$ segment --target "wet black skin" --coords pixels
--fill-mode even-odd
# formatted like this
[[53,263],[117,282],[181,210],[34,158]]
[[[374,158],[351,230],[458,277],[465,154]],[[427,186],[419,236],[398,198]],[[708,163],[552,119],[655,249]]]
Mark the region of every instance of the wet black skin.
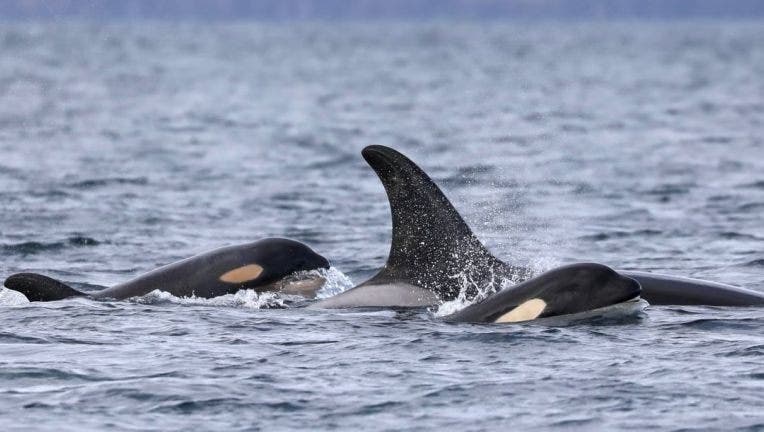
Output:
[[[384,146],[375,145],[364,148],[362,154],[381,180],[388,196],[392,215],[392,242],[387,262],[378,274],[355,289],[370,289],[375,285],[388,285],[402,283],[420,287],[432,292],[442,301],[452,300],[462,288],[464,278],[476,285],[483,286],[510,276],[517,278],[529,277],[531,271],[504,263],[485,248],[443,193],[424,171],[408,158],[395,150]],[[764,305],[764,293],[720,283],[635,271],[619,271],[622,275],[634,278],[642,287],[642,298],[655,305],[696,305],[741,306]],[[324,301],[331,306],[332,301],[341,307],[352,307],[336,298]],[[359,306],[374,306],[374,304],[359,304]]]
[[469,306],[443,319],[449,322],[472,322],[477,323],[492,322],[530,299],[542,299],[547,305],[537,318],[541,318],[581,313],[617,304],[637,298],[640,294],[640,284],[633,279],[621,275],[607,266],[593,263],[582,263],[559,267],[494,294],[480,302]]
[[749,289],[715,282],[682,277],[635,271],[629,271],[620,271],[623,275],[628,276],[638,281],[642,287],[642,297],[653,305],[703,305],[726,306],[764,306],[764,294]]
[[[268,238],[251,243],[221,248],[185,259],[156,269],[124,283],[98,291],[85,293],[76,290],[59,281],[45,276],[32,273],[22,273],[9,276],[4,283],[5,287],[22,293],[31,301],[52,301],[74,296],[86,296],[98,299],[105,298],[122,299],[144,295],[156,289],[168,292],[179,297],[194,296],[208,298],[234,293],[241,289],[253,289],[258,291],[274,289],[274,283],[296,272],[330,267],[328,261],[305,245],[294,240],[279,238]],[[258,265],[264,269],[257,278],[239,283],[224,282],[220,279],[222,275],[232,270],[252,264]]]
[[381,180],[390,203],[392,222],[392,240],[386,263],[376,275],[356,287],[310,306],[316,308],[386,307],[419,307],[435,304],[456,298],[463,286],[463,277],[482,287],[511,276],[518,270],[500,261],[487,251],[435,183],[419,167],[397,151],[381,146],[368,146],[361,152],[364,158]]

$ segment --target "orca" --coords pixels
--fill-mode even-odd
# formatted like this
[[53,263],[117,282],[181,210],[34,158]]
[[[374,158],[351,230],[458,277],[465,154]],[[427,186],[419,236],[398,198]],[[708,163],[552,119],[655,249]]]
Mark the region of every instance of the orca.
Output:
[[[452,300],[461,295],[471,298],[481,289],[492,286],[496,291],[506,279],[511,281],[528,279],[532,274],[530,270],[503,262],[486,249],[440,189],[420,167],[398,151],[381,145],[371,145],[362,150],[362,155],[380,179],[387,194],[392,216],[392,241],[386,263],[376,275],[356,287],[332,297],[312,304],[312,308],[390,307],[414,307],[429,306]],[[622,275],[635,280],[641,287],[641,297],[649,303],[656,305],[694,305],[739,306],[764,305],[764,294],[752,290],[714,282],[634,271],[617,271]]]
[[242,289],[252,289],[258,292],[275,291],[312,298],[325,282],[322,277],[306,271],[329,268],[329,262],[306,245],[294,240],[282,238],[267,238],[250,243],[220,248],[161,267],[123,283],[93,292],[81,292],[62,282],[43,275],[32,273],[20,273],[9,276],[4,283],[6,288],[20,292],[31,302],[60,300],[65,298],[81,296],[97,299],[122,299],[141,296],[158,289],[179,297],[197,297],[210,298],[234,293]]
[[494,323],[512,323],[550,317],[578,314],[628,302],[638,301],[641,291],[640,284],[632,278],[624,276],[604,265],[593,263],[580,263],[559,267],[503,290],[477,303],[470,305],[442,319],[447,322]]
[[508,265],[496,258],[485,248],[440,189],[423,170],[399,152],[385,146],[374,145],[363,148],[362,155],[380,179],[388,197],[392,220],[392,241],[386,262],[380,271],[368,280],[342,293],[312,304],[309,308],[396,307],[415,307],[430,306],[455,299],[463,290],[474,296],[481,287],[498,286],[505,280],[517,278],[519,273],[525,274],[526,270]]
[[764,293],[741,287],[711,281],[639,271],[628,270],[621,273],[638,281],[642,288],[642,298],[652,305],[698,305],[721,306],[764,306]]

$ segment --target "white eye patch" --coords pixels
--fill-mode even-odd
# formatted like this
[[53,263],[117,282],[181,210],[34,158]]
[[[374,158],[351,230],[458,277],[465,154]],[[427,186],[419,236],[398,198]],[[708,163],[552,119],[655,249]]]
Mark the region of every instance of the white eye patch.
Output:
[[515,308],[496,319],[495,323],[509,323],[526,321],[536,319],[543,312],[547,305],[546,302],[538,298],[534,298],[526,301],[516,307]]
[[260,276],[264,269],[259,264],[250,264],[228,271],[219,277],[219,281],[230,283],[242,283],[254,280]]

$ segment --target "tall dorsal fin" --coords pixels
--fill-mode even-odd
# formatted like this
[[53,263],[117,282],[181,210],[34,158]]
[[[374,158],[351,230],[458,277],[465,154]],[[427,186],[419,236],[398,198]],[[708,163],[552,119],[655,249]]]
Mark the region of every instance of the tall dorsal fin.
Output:
[[387,262],[381,271],[366,283],[372,284],[401,280],[435,291],[444,301],[455,298],[462,286],[460,275],[477,284],[484,283],[488,277],[501,276],[509,272],[509,267],[494,257],[482,244],[440,189],[421,168],[401,153],[384,146],[375,145],[364,148],[362,155],[379,177],[387,193],[392,215],[392,242]]

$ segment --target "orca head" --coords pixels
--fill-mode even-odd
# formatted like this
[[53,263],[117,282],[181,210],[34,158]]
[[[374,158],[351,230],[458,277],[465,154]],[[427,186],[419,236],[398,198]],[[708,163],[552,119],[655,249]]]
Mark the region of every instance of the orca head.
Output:
[[552,270],[518,285],[519,291],[524,291],[524,298],[494,315],[492,321],[497,322],[517,322],[532,319],[581,313],[614,305],[639,298],[641,286],[636,280],[622,275],[604,265],[593,263],[580,263],[565,266]]
[[373,145],[363,149],[362,155],[381,180],[388,197],[392,218],[392,242],[386,263],[379,273],[362,285],[367,285],[403,282],[432,291],[443,301],[452,300],[463,290],[465,281],[481,286],[497,282],[512,269],[496,258],[483,246],[457,211],[440,189],[421,168],[401,153],[385,146]]
[[635,299],[640,295],[641,287],[637,281],[619,274],[607,266],[591,263],[581,263],[563,266],[549,271],[506,289],[444,318],[444,320],[452,322],[491,322],[504,323],[519,322],[548,317],[575,314],[614,305]]
[[[219,281],[231,285],[232,291],[241,288],[257,288],[262,291],[269,290],[276,290],[289,293],[291,289],[300,295],[312,296],[307,292],[302,292],[310,288],[314,291],[322,285],[324,281],[320,276],[300,274],[311,270],[328,269],[330,265],[327,259],[312,250],[309,246],[294,240],[282,238],[266,238],[243,246],[221,249],[217,257],[220,261],[217,267],[222,270],[216,277]],[[308,278],[316,283],[304,285]],[[237,252],[231,254],[231,249]]]
[[621,275],[609,267],[601,264],[591,263],[581,263],[564,266],[552,272],[551,276],[560,282],[556,286],[552,285],[539,295],[547,302],[547,309],[543,315],[553,316],[583,312],[613,305],[634,299],[640,295],[641,288],[638,282],[631,278]]

